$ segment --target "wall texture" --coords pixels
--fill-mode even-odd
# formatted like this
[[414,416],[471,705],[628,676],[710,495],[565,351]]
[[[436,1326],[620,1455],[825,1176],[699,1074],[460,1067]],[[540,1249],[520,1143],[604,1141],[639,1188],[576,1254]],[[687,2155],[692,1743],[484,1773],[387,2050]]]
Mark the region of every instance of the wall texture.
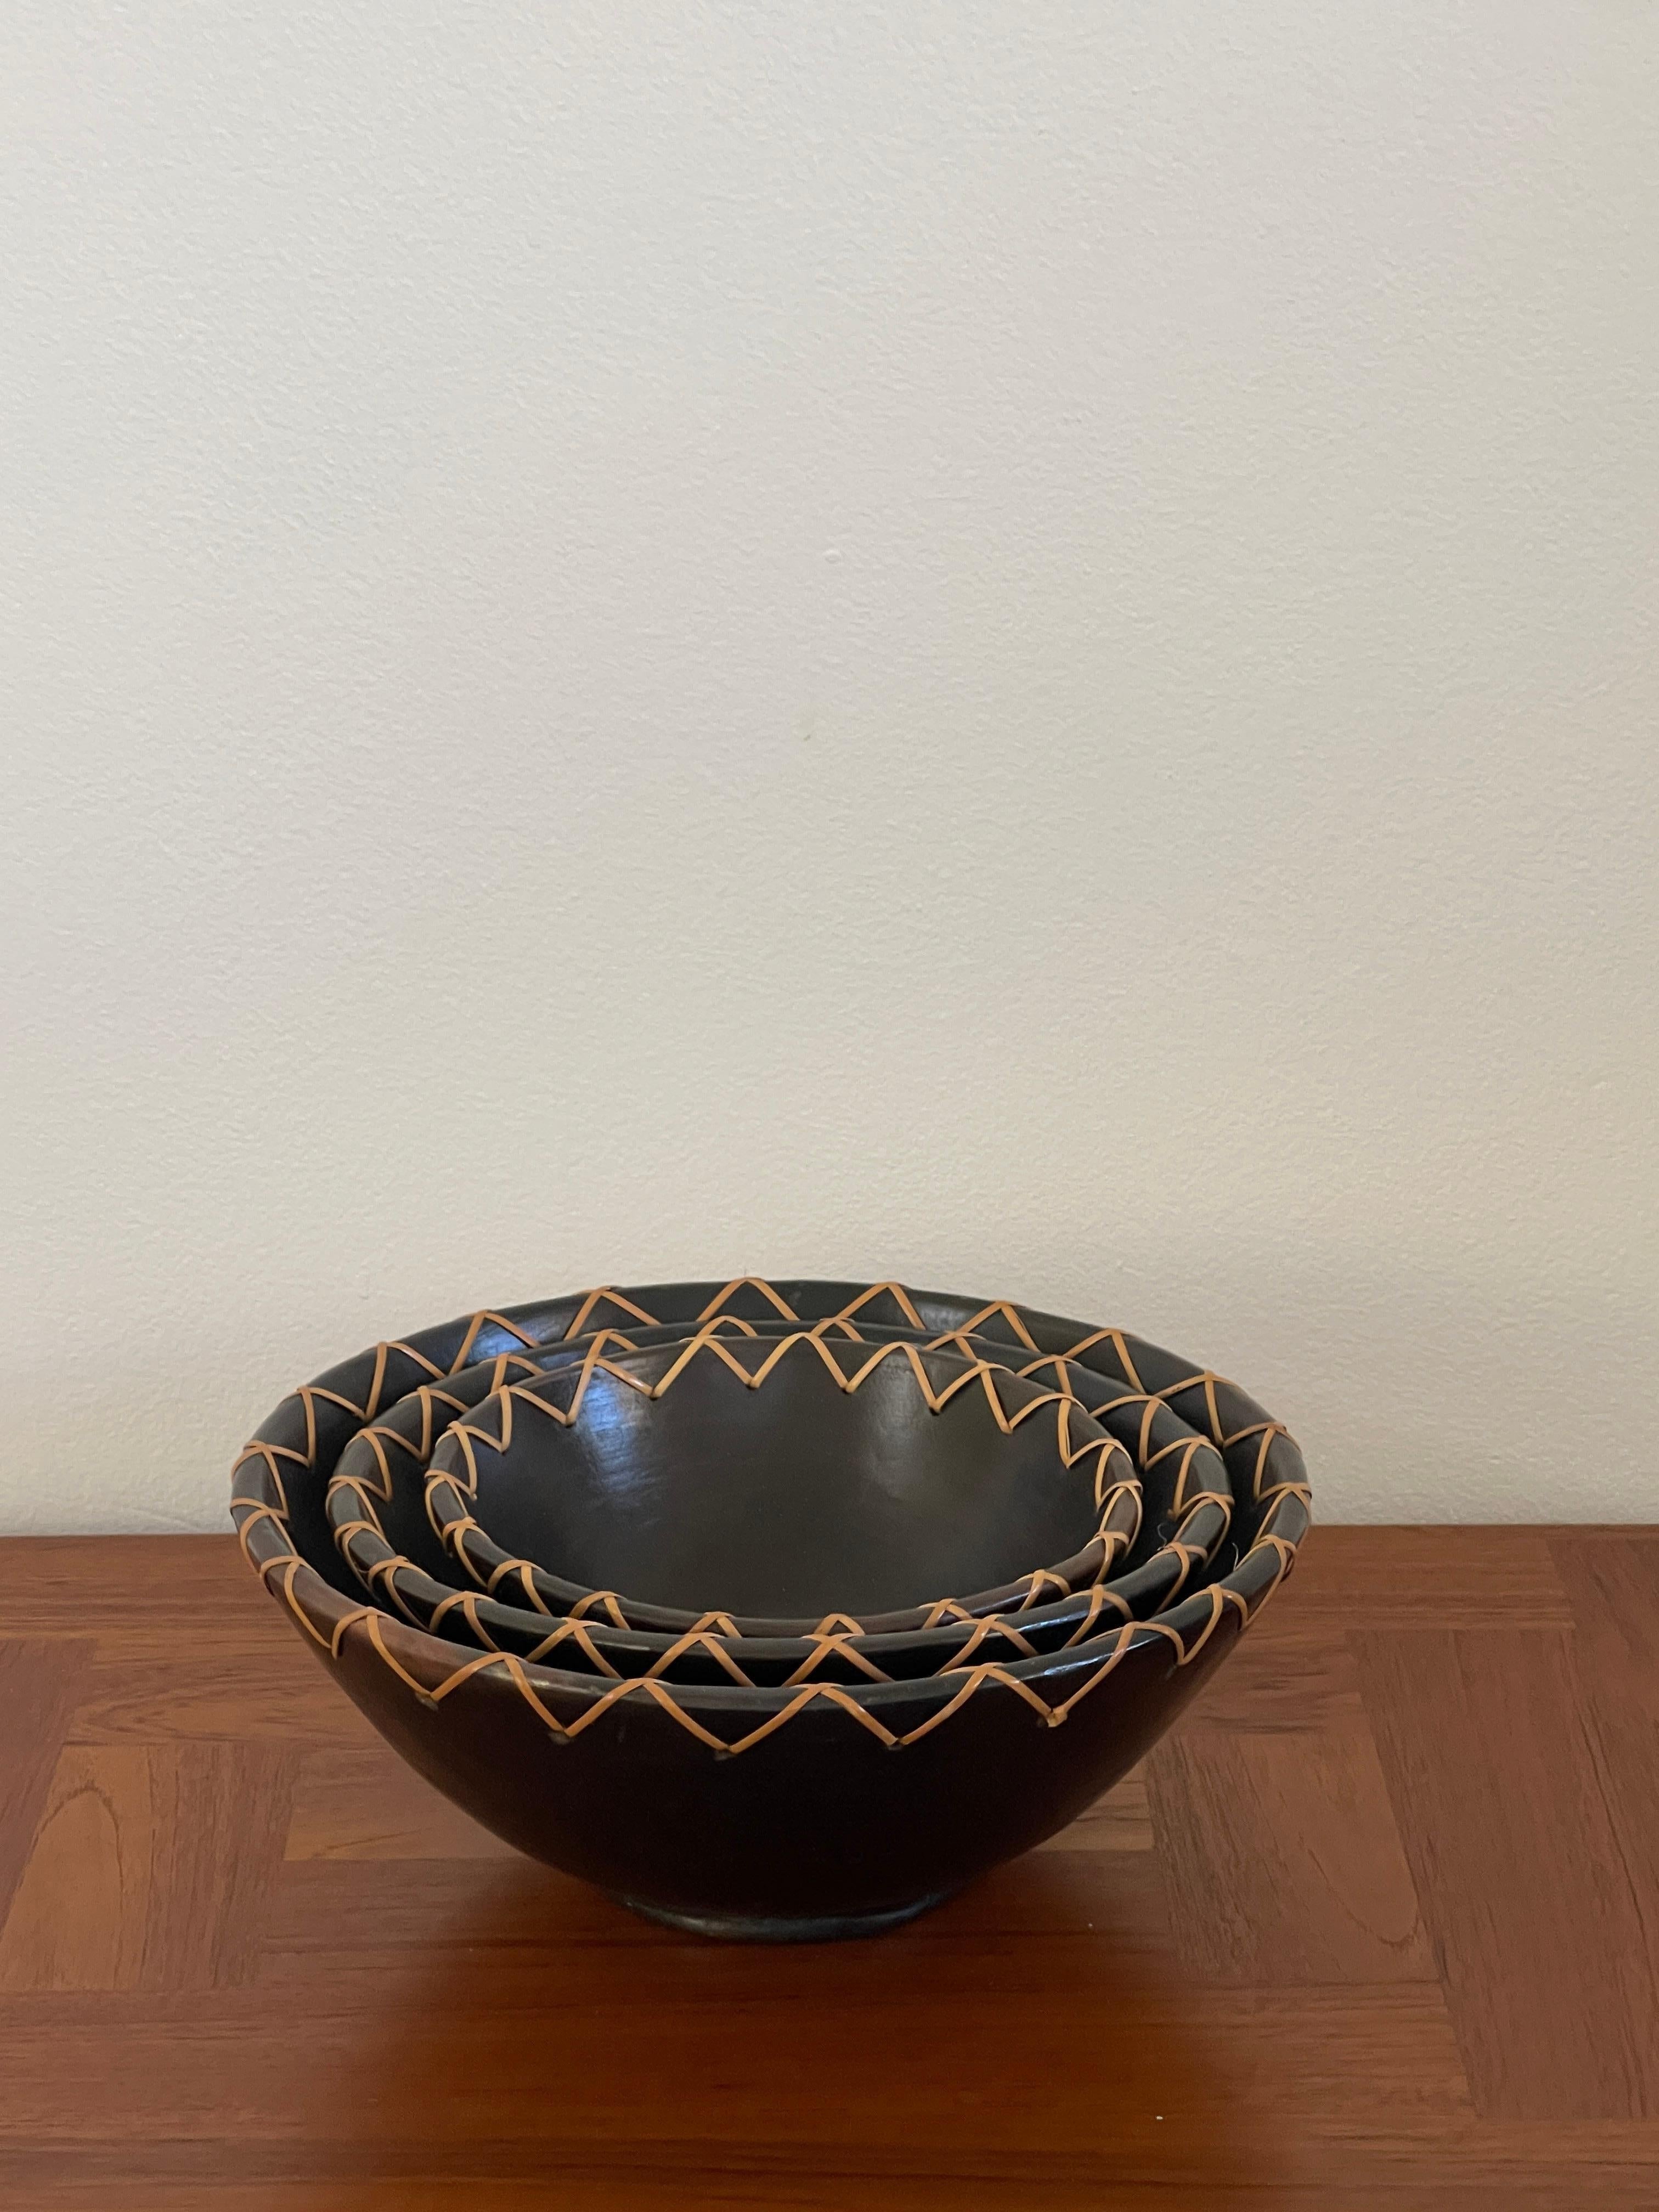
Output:
[[220,1528],[232,1451],[287,1384],[367,1341],[478,1302],[686,1272],[874,1270],[1122,1321],[1239,1375],[1301,1433],[1329,1517],[1650,1516],[1659,1504],[1656,797],[1659,795],[1659,9],[1623,0],[1015,6],[233,5],[9,7],[0,57],[0,520],[5,1022],[3,1528]]

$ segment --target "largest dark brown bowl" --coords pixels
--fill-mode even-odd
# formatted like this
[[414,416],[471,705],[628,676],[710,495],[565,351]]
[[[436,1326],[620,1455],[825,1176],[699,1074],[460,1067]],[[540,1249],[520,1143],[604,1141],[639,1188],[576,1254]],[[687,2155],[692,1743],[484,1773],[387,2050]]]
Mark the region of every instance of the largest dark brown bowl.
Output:
[[[1302,1461],[1282,1429],[1229,1384],[1135,1340],[1019,1310],[872,1285],[767,1285],[763,1297],[810,1321],[890,1298],[915,1327],[1005,1328],[1032,1352],[1073,1352],[1088,1364],[1203,1409],[1243,1503],[1243,1554],[1232,1572],[1165,1614],[1056,1656],[860,1690],[811,1684],[793,1693],[631,1680],[611,1684],[486,1654],[463,1660],[455,1647],[342,1595],[324,1577],[337,1567],[321,1500],[343,1443],[402,1392],[514,1343],[546,1343],[587,1324],[592,1297],[468,1318],[364,1353],[284,1401],[239,1462],[234,1509],[250,1559],[360,1707],[422,1773],[501,1837],[650,1912],[713,1932],[778,1938],[856,1932],[902,1919],[1064,1826],[1143,1755],[1221,1658],[1289,1567],[1308,1519]],[[731,1291],[682,1285],[655,1292],[609,1293],[641,1321],[698,1319]]]

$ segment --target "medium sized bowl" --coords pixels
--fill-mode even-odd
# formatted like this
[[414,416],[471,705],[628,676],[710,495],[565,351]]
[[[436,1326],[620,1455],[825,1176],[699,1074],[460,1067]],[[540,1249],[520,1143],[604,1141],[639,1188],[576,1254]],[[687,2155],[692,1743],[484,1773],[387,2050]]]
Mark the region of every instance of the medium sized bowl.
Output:
[[[861,1625],[803,1638],[726,1638],[714,1630],[658,1632],[617,1623],[605,1607],[554,1615],[453,1583],[453,1569],[424,1514],[425,1477],[434,1448],[451,1422],[499,1389],[604,1353],[687,1340],[681,1331],[610,1331],[527,1353],[506,1353],[407,1394],[347,1443],[328,1486],[325,1507],[339,1551],[368,1595],[418,1626],[474,1648],[605,1674],[755,1685],[915,1679],[968,1662],[1001,1663],[1078,1644],[1111,1623],[1150,1616],[1201,1580],[1230,1524],[1232,1500],[1224,1463],[1215,1448],[1160,1401],[1050,1355],[1031,1363],[1027,1371],[1072,1395],[1132,1453],[1143,1484],[1143,1538],[1118,1573],[1062,1601],[906,1633],[865,1635]],[[921,1346],[1007,1364],[1005,1349],[962,1334]],[[839,1324],[834,1334],[872,1344],[915,1334],[878,1324]],[[790,1332],[787,1323],[709,1323],[711,1333],[776,1337]]]
[[1133,1546],[1141,1518],[1139,1475],[1128,1453],[1069,1395],[989,1363],[896,1341],[873,1347],[801,1330],[769,1341],[707,1335],[634,1353],[605,1354],[496,1392],[451,1426],[433,1453],[426,1496],[433,1526],[481,1589],[516,1586],[538,1610],[592,1609],[613,1595],[632,1626],[672,1632],[719,1626],[726,1634],[790,1638],[860,1627],[871,1634],[931,1627],[944,1619],[1011,1611],[1102,1582]]

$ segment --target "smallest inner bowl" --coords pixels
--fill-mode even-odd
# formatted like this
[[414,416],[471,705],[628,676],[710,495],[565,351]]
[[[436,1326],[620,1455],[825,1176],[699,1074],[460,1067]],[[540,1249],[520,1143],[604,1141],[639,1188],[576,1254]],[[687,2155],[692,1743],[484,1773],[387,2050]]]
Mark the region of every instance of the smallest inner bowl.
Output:
[[427,1498],[434,1528],[484,1588],[511,1581],[544,1610],[544,1578],[571,1592],[570,1610],[593,1594],[624,1593],[629,1619],[655,1613],[665,1627],[748,1615],[769,1632],[805,1633],[836,1615],[872,1622],[948,1602],[974,1609],[988,1598],[1030,1604],[1108,1574],[1134,1539],[1139,1484],[1128,1454],[1067,1395],[991,1364],[893,1342],[877,1347],[804,1333],[763,1342],[705,1335],[642,1352],[605,1355],[496,1393],[451,1427],[434,1455]]

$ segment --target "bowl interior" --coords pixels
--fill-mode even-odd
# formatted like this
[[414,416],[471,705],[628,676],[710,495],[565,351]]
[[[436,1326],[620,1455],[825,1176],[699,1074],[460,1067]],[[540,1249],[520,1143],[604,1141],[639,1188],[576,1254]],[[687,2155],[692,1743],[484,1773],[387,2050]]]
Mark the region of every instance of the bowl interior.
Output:
[[[1086,1547],[1098,1524],[1096,1451],[1078,1448],[1104,1433],[1073,1409],[1066,1425],[1039,1385],[1004,1382],[998,1395],[975,1376],[935,1407],[941,1382],[970,1372],[967,1362],[934,1359],[926,1374],[904,1356],[871,1362],[851,1389],[809,1343],[798,1340],[776,1357],[757,1386],[709,1349],[682,1363],[655,1396],[674,1363],[672,1353],[633,1355],[591,1370],[579,1393],[560,1376],[487,1401],[466,1424],[477,1490],[471,1510],[496,1545],[572,1581],[665,1607],[766,1615],[877,1614],[1002,1583]],[[433,1462],[457,1462],[447,1438]]]

